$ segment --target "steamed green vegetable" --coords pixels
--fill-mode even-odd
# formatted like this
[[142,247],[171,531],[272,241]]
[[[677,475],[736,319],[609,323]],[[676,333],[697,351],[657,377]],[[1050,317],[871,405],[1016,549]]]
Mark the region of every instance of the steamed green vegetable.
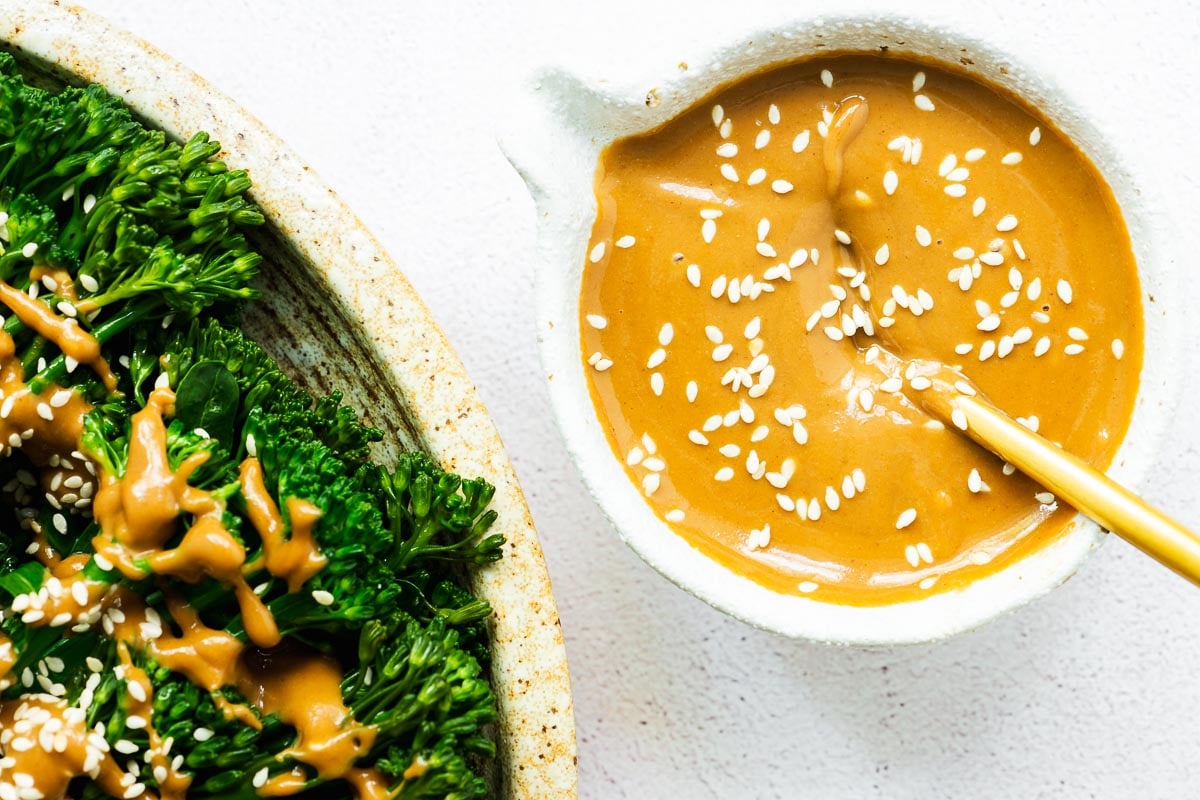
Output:
[[[254,561],[264,547],[249,519],[237,472],[243,459],[256,455],[275,504],[302,497],[321,511],[313,536],[327,564],[295,592],[263,569],[247,577],[288,641],[330,655],[342,666],[342,696],[358,723],[376,729],[375,743],[356,766],[377,768],[398,798],[476,798],[486,794],[480,766],[496,749],[484,731],[495,718],[495,701],[486,677],[488,604],[466,590],[463,570],[499,559],[503,538],[490,533],[492,486],[444,472],[422,452],[406,453],[390,468],[371,461],[371,444],[382,439],[334,394],[316,400],[297,386],[262,349],[238,330],[238,302],[258,296],[252,284],[262,262],[244,236],[264,218],[247,196],[251,179],[214,158],[221,146],[200,132],[181,145],[137,122],[119,100],[95,86],[52,93],[26,84],[11,57],[0,56],[0,279],[94,334],[117,380],[116,392],[11,313],[3,321],[32,391],[53,385],[77,391],[89,401],[81,448],[106,475],[123,475],[130,455],[131,419],[158,385],[175,391],[175,410],[167,429],[167,453],[173,469],[198,452],[207,456],[187,482],[225,501],[224,522]],[[28,552],[38,530],[60,555],[90,554],[99,527],[87,505],[56,509],[28,479],[32,467],[19,448],[0,461],[4,532],[0,542],[0,628],[14,646],[12,677],[62,663],[53,676],[70,704],[85,700],[88,725],[100,725],[108,744],[147,748],[147,729],[129,724],[127,685],[120,675],[118,644],[98,627],[77,631],[23,622],[12,603],[44,586],[50,571]],[[348,783],[326,779],[285,752],[296,744],[296,730],[276,716],[257,714],[261,731],[221,711],[210,693],[140,650],[131,656],[153,684],[153,724],[192,779],[187,798],[256,798],[256,780],[302,769],[305,797],[350,797]],[[94,558],[84,570],[92,581],[128,587],[167,620],[166,594],[182,595],[207,625],[248,642],[239,605],[228,587],[210,578],[191,583],[160,576],[134,581]],[[0,694],[6,702],[39,688],[19,679]],[[98,786],[79,779],[73,797],[107,797]],[[217,692],[226,701],[254,707],[233,685]],[[139,778],[150,792],[157,788],[156,775],[146,767]],[[177,522],[180,537],[196,521],[182,512]],[[49,288],[69,281],[76,296]]]

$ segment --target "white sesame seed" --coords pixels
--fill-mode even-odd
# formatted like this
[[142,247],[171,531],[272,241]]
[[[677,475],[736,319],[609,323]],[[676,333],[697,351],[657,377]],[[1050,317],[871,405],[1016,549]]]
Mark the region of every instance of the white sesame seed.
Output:
[[951,415],[951,420],[954,425],[961,430],[968,430],[968,421],[965,413],[959,408],[954,408]]
[[1112,339],[1111,349],[1114,356],[1117,360],[1121,360],[1124,353],[1124,344],[1122,340],[1118,338]]
[[987,201],[984,197],[980,196],[973,201],[972,210],[973,217],[978,217],[982,215],[986,209],[987,205]]
[[821,71],[820,76],[821,82],[828,88],[833,86],[833,76],[830,70],[826,69]]
[[989,332],[997,330],[1001,323],[1001,319],[999,315],[995,313],[991,313],[977,324],[977,329],[981,331]]
[[929,97],[923,94],[917,94],[914,98],[914,102],[917,108],[923,111],[935,111],[935,105]]
[[807,594],[815,592],[819,587],[818,583],[811,581],[801,581],[797,587],[799,592]]
[[688,266],[686,270],[686,277],[690,285],[691,285],[695,288],[699,288],[701,284],[701,274],[699,266],[693,263]]
[[788,181],[782,179],[778,179],[772,182],[771,187],[774,192],[778,194],[785,194],[791,192],[794,188],[793,184]]
[[983,482],[980,474],[977,469],[973,468],[968,475],[967,484],[969,490],[973,493],[978,493],[982,490]]
[[662,396],[665,386],[663,375],[659,372],[653,372],[650,377],[650,385],[653,391],[656,396]]
[[664,348],[658,348],[652,353],[647,362],[646,367],[648,369],[654,369],[661,365],[666,359],[667,354]]
[[922,71],[918,71],[914,76],[912,83],[912,92],[919,92],[924,86],[926,81],[926,74]]
[[896,529],[903,529],[911,525],[916,520],[917,514],[916,510],[913,508],[907,508],[901,512],[896,521],[895,524]]
[[851,475],[854,486],[859,493],[865,491],[866,481],[865,473],[861,468],[857,468],[852,471]]
[[888,263],[890,256],[890,250],[888,244],[884,243],[876,252],[874,258],[876,264],[880,266],[886,265]]
[[656,492],[660,486],[661,480],[659,473],[652,472],[645,475],[642,480],[642,487],[645,495],[650,496]]
[[606,243],[602,241],[595,244],[590,252],[589,259],[592,263],[597,263],[603,259],[606,249]]
[[883,180],[883,186],[886,194],[890,196],[894,195],[898,187],[898,176],[896,172],[892,170],[888,170],[884,175]]
[[723,177],[729,181],[735,183],[739,181],[739,177],[736,169],[732,164],[725,162],[720,165],[720,172]]
[[606,371],[612,367],[614,362],[608,358],[602,358],[595,364],[594,369],[598,372],[602,372]]
[[1000,219],[995,226],[997,231],[1002,232],[1006,232],[1014,230],[1018,225],[1018,219],[1015,215],[1007,214]]
[[1075,341],[1088,341],[1088,334],[1082,329],[1078,327],[1072,327],[1068,329],[1068,336]]
[[981,148],[972,148],[966,152],[964,157],[966,161],[973,163],[978,161],[986,155],[986,151]]
[[804,151],[807,147],[810,141],[810,131],[806,129],[798,134],[794,139],[792,145],[793,152],[798,154]]
[[712,360],[719,363],[728,359],[732,353],[733,349],[732,344],[726,343],[717,346],[712,352]]
[[719,482],[729,482],[734,476],[734,470],[730,467],[726,466],[719,469],[714,475],[714,479]]
[[627,249],[632,247],[636,242],[635,236],[630,235],[625,235],[615,241],[615,246],[622,249]]
[[719,104],[714,104],[711,113],[714,127],[719,127],[724,119],[724,108]]
[[766,170],[762,168],[757,168],[751,172],[747,179],[747,186],[755,186],[763,182],[766,178]]
[[1073,356],[1082,353],[1085,349],[1084,345],[1076,343],[1072,343],[1064,347],[1064,353],[1069,356]]
[[1016,151],[1011,151],[1001,158],[1001,163],[1008,166],[1016,165],[1022,161],[1023,157],[1021,153]]
[[764,128],[757,133],[755,140],[755,149],[758,150],[764,149],[770,142],[771,134],[770,130]]
[[325,590],[312,590],[311,596],[315,602],[322,606],[331,606],[334,602],[334,596],[329,592]]
[[965,185],[960,183],[952,183],[944,186],[944,193],[949,196],[959,198],[964,197],[967,191]]
[[728,138],[732,131],[732,120],[729,118],[725,118],[719,126],[719,133],[722,138]]
[[38,252],[38,244],[35,242],[28,242],[22,248],[21,253],[26,258],[31,258]]
[[962,182],[969,179],[970,172],[968,168],[960,166],[952,170],[947,174],[946,179],[952,182]]
[[953,251],[952,256],[957,259],[962,260],[970,260],[975,256],[975,252],[973,248],[966,246],[962,246]]
[[1041,127],[1035,126],[1031,131],[1029,135],[1029,143],[1031,146],[1035,146],[1041,141]]
[[915,228],[915,234],[916,240],[920,246],[927,247],[931,245],[932,241],[932,237],[928,229],[918,224]]
[[1070,283],[1064,279],[1060,279],[1057,283],[1056,291],[1060,299],[1064,304],[1071,304],[1073,297],[1073,291]]
[[719,157],[726,158],[732,158],[738,155],[739,148],[734,142],[724,142],[716,148],[716,153]]
[[1034,497],[1040,504],[1049,505],[1055,503],[1055,496],[1052,492],[1041,492],[1035,493]]
[[792,425],[792,432],[794,441],[798,444],[803,445],[807,444],[808,440],[808,432],[805,426],[800,421],[795,421]]

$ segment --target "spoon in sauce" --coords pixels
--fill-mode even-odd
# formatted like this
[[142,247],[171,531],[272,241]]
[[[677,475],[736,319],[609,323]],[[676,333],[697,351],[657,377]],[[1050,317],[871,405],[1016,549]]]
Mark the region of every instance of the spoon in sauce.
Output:
[[[867,302],[865,324],[849,340],[868,362],[917,389],[913,379],[920,379],[919,390],[908,393],[908,399],[934,418],[1005,460],[1087,517],[1195,584],[1200,586],[1200,536],[1158,510],[1081,459],[1015,421],[980,392],[965,375],[935,360],[903,357],[907,349],[876,322],[880,316],[873,302]],[[866,99],[853,95],[840,102],[829,125],[823,153],[829,196],[836,209],[846,149],[865,125],[869,110]],[[843,261],[869,277],[872,271],[870,260],[860,256],[854,238],[839,227],[837,247]]]

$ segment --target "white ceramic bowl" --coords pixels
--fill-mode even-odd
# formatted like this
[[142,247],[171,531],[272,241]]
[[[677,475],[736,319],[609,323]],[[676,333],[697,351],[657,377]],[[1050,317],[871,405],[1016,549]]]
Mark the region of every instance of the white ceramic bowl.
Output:
[[245,324],[254,336],[309,390],[322,393],[337,389],[387,435],[380,457],[390,460],[399,447],[422,447],[450,469],[487,478],[497,486],[492,506],[501,514],[494,529],[508,539],[503,559],[473,574],[474,589],[492,604],[492,680],[499,704],[498,755],[492,780],[494,797],[551,800],[576,796],[577,773],[572,696],[561,630],[542,551],[517,480],[495,428],[460,361],[418,295],[376,239],[318,175],[253,116],[182,65],[133,36],[80,9],[45,0],[0,0],[0,48],[13,52],[24,69],[46,84],[96,82],[121,98],[142,118],[180,140],[205,129],[225,146],[220,157],[252,174],[252,195],[268,219],[253,244],[266,256],[261,280],[265,297],[248,308]]
[[[663,575],[720,610],[756,626],[790,636],[838,644],[881,645],[937,640],[973,627],[1032,600],[1068,579],[1106,536],[1096,525],[1078,516],[1060,538],[1022,560],[960,590],[943,592],[920,600],[879,607],[840,606],[770,591],[709,559],[668,528],[650,509],[610,448],[593,409],[580,356],[579,293],[585,253],[595,215],[593,183],[599,152],[614,139],[653,129],[738,76],[816,53],[887,48],[894,54],[912,54],[955,63],[1032,101],[1087,153],[1107,179],[1124,212],[1141,272],[1147,345],[1139,395],[1129,431],[1109,475],[1131,487],[1144,474],[1171,417],[1180,377],[1170,366],[1179,362],[1177,271],[1157,222],[1154,188],[1139,184],[1136,152],[1114,152],[1090,120],[1077,111],[1070,92],[1054,83],[1063,66],[1040,50],[1005,53],[984,38],[901,16],[799,18],[769,30],[741,32],[736,38],[687,55],[688,69],[626,81],[558,66],[541,69],[516,101],[501,144],[527,183],[538,210],[539,258],[537,296],[540,347],[557,418],[569,449],[595,499],[631,548]],[[658,63],[676,63],[667,53]]]

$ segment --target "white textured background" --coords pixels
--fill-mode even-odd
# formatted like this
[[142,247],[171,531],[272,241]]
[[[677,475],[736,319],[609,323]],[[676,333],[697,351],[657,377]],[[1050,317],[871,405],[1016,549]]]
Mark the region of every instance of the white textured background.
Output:
[[[811,3],[605,1],[576,8],[566,2],[307,2],[87,0],[86,5],[176,56],[259,116],[337,189],[408,272],[459,351],[495,417],[524,484],[550,562],[573,672],[584,798],[1187,798],[1200,796],[1200,594],[1117,540],[1107,546],[1067,585],[1015,615],[943,644],[885,652],[841,651],[779,639],[731,621],[668,584],[624,548],[584,491],[554,427],[538,366],[531,299],[534,250],[533,207],[494,143],[493,126],[505,94],[530,65],[558,54],[626,68],[631,59],[664,71],[686,56],[696,30],[724,38]],[[888,7],[953,21],[969,32],[989,31],[1014,54],[1053,47],[1063,74],[1104,130],[1127,146],[1145,147],[1149,184],[1169,206],[1181,253],[1200,253],[1200,6],[1195,2],[1029,1],[979,10],[970,3],[869,4],[841,1],[828,8]],[[1185,411],[1144,494],[1192,525],[1200,525],[1200,419]],[[1194,369],[1185,383],[1191,397],[1200,393]]]

